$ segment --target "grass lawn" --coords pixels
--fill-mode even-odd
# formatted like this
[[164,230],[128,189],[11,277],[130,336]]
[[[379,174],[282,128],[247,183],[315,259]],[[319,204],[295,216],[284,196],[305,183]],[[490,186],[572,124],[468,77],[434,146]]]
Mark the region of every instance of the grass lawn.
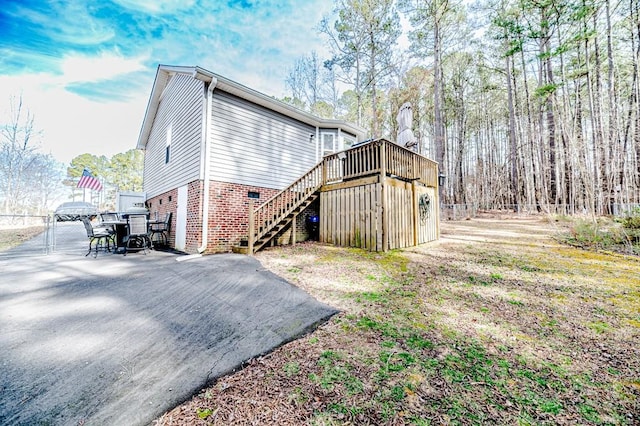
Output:
[[30,239],[43,232],[44,230],[43,226],[32,226],[30,227],[4,229],[0,229],[0,251],[3,251],[20,244]]
[[555,224],[535,219],[479,220],[443,223],[441,241],[383,254],[310,243],[267,250],[256,255],[264,266],[342,311],[314,332],[250,362],[242,370],[217,380],[211,387],[157,420],[157,425],[208,424],[346,425],[351,424],[393,425],[490,424],[521,425],[640,425],[640,261],[638,257],[589,252],[555,243]]

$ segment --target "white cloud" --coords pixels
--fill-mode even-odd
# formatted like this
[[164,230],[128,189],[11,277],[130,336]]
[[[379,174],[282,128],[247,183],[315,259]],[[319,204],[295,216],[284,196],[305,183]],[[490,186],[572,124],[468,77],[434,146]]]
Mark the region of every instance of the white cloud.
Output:
[[41,31],[53,40],[62,43],[69,43],[87,45],[96,45],[112,39],[115,34],[112,28],[94,17],[89,13],[86,2],[80,1],[69,1],[67,2],[53,2],[40,4],[38,8],[29,8],[22,6],[17,6],[9,12],[15,17],[36,24]]
[[81,55],[69,55],[63,58],[61,66],[62,73],[61,80],[67,83],[74,82],[92,82],[110,80],[131,73],[147,69],[142,62],[147,58],[139,57],[126,58],[119,54],[103,52],[97,56]]
[[148,89],[132,95],[126,102],[114,101],[95,102],[65,90],[62,77],[42,73],[17,76],[0,76],[0,122],[4,122],[7,116],[10,97],[22,95],[24,107],[34,114],[35,129],[43,132],[39,139],[41,152],[53,155],[57,160],[67,164],[76,156],[85,153],[109,156],[135,148],[147,101]]
[[162,14],[168,14],[187,9],[193,6],[196,0],[114,0],[115,3],[123,7],[134,10],[142,11],[147,13]]

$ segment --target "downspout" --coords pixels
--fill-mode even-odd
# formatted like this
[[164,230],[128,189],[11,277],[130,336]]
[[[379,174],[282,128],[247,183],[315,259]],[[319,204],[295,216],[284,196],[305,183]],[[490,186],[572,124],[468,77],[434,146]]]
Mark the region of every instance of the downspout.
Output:
[[210,196],[209,192],[210,188],[210,160],[211,134],[210,130],[212,111],[212,103],[213,91],[217,83],[217,79],[212,78],[206,92],[206,114],[205,118],[204,143],[203,150],[204,148],[203,187],[202,222],[202,242],[201,246],[197,248],[198,253],[202,253],[206,251],[208,244],[208,216],[209,212]]
[[322,149],[320,145],[320,141],[319,139],[320,133],[319,127],[316,126],[315,129],[315,138],[314,136],[315,142],[315,154],[316,164],[320,162],[322,159]]

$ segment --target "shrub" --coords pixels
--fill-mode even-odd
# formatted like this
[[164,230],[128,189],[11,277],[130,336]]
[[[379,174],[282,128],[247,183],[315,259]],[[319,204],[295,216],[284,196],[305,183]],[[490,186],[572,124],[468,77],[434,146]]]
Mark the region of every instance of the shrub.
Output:
[[640,208],[635,208],[623,219],[622,224],[625,229],[634,230],[640,230]]
[[[611,250],[625,253],[636,254],[640,253],[640,215],[625,218],[625,222],[621,224],[605,219],[601,218],[596,221],[578,220],[574,223],[570,230],[570,234],[561,238],[565,243],[583,248]],[[626,226],[627,222],[629,218],[633,218],[629,222],[632,226]],[[636,222],[639,226],[636,228],[632,227]]]

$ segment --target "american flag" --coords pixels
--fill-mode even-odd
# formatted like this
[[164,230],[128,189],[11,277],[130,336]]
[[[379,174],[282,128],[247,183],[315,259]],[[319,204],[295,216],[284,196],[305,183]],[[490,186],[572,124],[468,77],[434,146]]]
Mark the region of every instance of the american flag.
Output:
[[102,185],[100,181],[91,174],[89,170],[85,168],[79,181],[76,188],[89,188],[96,191],[100,191],[102,189]]

